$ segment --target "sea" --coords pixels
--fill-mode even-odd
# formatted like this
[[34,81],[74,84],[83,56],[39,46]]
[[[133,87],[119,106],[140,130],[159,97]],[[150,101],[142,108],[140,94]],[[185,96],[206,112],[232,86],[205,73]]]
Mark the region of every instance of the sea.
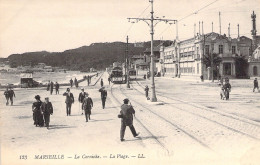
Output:
[[[61,84],[62,83],[69,83],[69,80],[72,79],[74,80],[76,78],[79,80],[83,78],[85,76],[94,74],[96,73],[88,73],[77,71],[66,71],[66,73],[64,72],[34,72],[33,75],[33,80],[43,84],[47,84],[49,80],[50,81],[57,82]],[[16,73],[12,72],[11,73],[7,72],[5,73],[0,73],[0,84],[2,85],[11,84],[16,85],[20,84],[20,73]]]

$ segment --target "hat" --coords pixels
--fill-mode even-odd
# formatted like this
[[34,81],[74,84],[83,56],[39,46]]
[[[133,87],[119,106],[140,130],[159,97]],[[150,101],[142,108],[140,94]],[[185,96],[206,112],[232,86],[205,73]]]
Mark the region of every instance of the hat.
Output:
[[71,90],[69,89],[71,88],[67,88],[67,91]]
[[89,93],[87,91],[85,95],[87,95],[88,97]]
[[126,102],[124,101],[130,101],[128,100],[130,99],[126,98],[122,101]]
[[49,97],[45,97],[45,100],[49,99]]
[[39,97],[41,96],[37,95],[36,94],[35,99],[39,100],[41,98]]
[[81,88],[81,90],[84,90],[84,88]]

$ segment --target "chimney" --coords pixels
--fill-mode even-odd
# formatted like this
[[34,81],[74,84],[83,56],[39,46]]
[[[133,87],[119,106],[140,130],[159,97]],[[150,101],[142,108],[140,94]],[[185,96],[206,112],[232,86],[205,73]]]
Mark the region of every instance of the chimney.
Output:
[[194,23],[194,37],[196,37],[196,23]]
[[200,31],[200,20],[199,23],[199,36],[201,34]]
[[212,34],[213,32],[213,21],[212,23]]
[[237,25],[238,27],[238,40],[240,38],[239,29],[239,24]]
[[219,26],[220,30],[219,28],[220,32],[220,36],[221,34],[221,13],[219,11]]
[[202,22],[202,35],[204,35],[204,31],[203,24],[203,20]]
[[230,24],[229,22],[228,32],[228,36],[230,39]]

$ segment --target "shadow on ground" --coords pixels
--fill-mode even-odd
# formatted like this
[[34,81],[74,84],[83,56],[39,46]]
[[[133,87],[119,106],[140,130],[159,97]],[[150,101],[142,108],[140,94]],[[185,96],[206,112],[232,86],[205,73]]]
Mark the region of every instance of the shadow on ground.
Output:
[[49,129],[59,129],[72,128],[76,128],[76,126],[72,126],[62,125],[51,125],[50,124]]

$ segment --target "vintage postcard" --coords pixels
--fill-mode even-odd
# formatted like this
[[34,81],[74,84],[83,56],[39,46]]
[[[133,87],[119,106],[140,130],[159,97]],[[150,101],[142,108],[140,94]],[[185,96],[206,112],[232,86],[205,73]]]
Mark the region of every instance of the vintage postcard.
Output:
[[127,164],[226,165],[260,165],[260,160],[260,81],[260,0],[254,0],[133,0],[0,0],[0,111],[1,165],[56,165]]

